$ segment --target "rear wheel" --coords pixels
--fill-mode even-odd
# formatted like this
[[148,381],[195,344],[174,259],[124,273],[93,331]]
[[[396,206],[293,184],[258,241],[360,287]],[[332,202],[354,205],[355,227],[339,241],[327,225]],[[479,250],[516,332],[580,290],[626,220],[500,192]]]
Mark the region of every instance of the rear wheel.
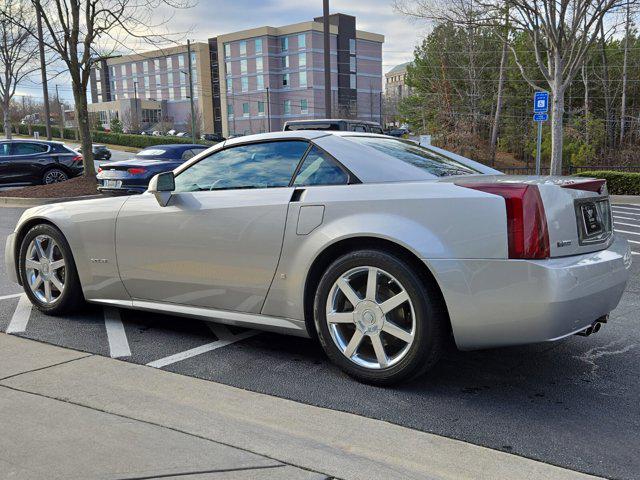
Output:
[[62,182],[68,180],[68,174],[64,171],[58,168],[52,168],[43,173],[42,183],[45,185]]
[[363,250],[349,253],[339,258],[327,269],[320,282],[314,304],[315,323],[321,343],[328,356],[347,373],[361,381],[374,384],[389,385],[420,375],[435,364],[440,356],[444,345],[446,317],[436,290],[406,262],[397,256],[377,250]]
[[19,268],[24,291],[37,309],[49,314],[62,314],[72,312],[82,305],[84,299],[70,247],[61,232],[51,225],[41,224],[35,226],[28,231],[21,244],[19,258]]

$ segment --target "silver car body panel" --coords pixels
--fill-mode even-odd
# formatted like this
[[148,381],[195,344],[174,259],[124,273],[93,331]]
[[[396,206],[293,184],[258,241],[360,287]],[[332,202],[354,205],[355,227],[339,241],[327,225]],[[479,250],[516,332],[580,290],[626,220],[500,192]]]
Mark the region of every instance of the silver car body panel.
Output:
[[[557,187],[565,180],[548,177],[514,177],[490,175],[439,178],[376,150],[348,140],[353,132],[291,131],[232,138],[201,153],[176,170],[176,174],[215,151],[242,143],[276,139],[304,139],[313,142],[344,164],[362,183],[353,185],[305,187],[297,201],[290,201],[294,188],[215,191],[173,194],[167,207],[160,207],[152,194],[81,201],[27,209],[7,241],[5,260],[10,277],[15,279],[15,261],[19,239],[32,222],[48,221],[59,227],[71,246],[85,298],[96,303],[163,312],[305,336],[305,285],[309,269],[322,252],[342,241],[368,237],[390,241],[409,251],[430,270],[442,291],[458,347],[469,349],[553,340],[582,329],[616,307],[626,283],[631,257],[625,239],[612,237],[600,245],[558,247],[555,242],[576,238],[574,200],[595,197],[597,193]],[[535,183],[539,188],[548,220],[552,258],[544,260],[508,260],[506,212],[504,198],[454,184],[474,181],[513,181]]]

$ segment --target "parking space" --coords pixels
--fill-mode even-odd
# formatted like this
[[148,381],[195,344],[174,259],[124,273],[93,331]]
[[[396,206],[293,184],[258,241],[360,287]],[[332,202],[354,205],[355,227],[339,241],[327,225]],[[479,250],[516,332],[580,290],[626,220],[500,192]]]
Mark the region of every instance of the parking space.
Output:
[[[614,210],[615,230],[630,240],[634,253],[633,275],[623,299],[606,326],[598,334],[587,337],[573,337],[557,343],[474,352],[460,352],[452,348],[431,374],[401,387],[385,389],[359,384],[345,376],[327,361],[320,347],[310,340],[236,328],[172,316],[93,306],[70,318],[49,317],[30,307],[17,286],[8,283],[5,272],[0,272],[0,330],[33,339],[218,382],[337,410],[346,411],[478,444],[581,471],[612,478],[634,479],[640,469],[639,447],[640,413],[636,403],[640,393],[640,274],[640,205],[615,205]],[[21,210],[3,208],[0,223],[0,242],[15,223]]]

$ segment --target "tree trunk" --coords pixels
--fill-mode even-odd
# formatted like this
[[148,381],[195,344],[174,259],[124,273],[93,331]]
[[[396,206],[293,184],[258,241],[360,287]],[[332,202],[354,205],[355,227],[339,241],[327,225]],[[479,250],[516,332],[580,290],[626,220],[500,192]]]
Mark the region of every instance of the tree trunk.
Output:
[[90,128],[88,121],[88,110],[87,105],[86,92],[81,90],[78,86],[74,85],[73,87],[75,106],[75,110],[78,126],[78,131],[80,135],[80,143],[82,148],[82,152],[84,168],[84,176],[88,178],[95,179],[96,172],[95,171]]
[[589,141],[589,130],[588,126],[589,108],[589,88],[587,68],[586,62],[581,69],[582,77],[584,88],[584,100],[583,113],[585,120],[584,129],[585,141],[588,145]]
[[497,141],[503,98],[503,93],[506,74],[506,70],[507,52],[508,46],[506,38],[505,39],[502,49],[500,65],[499,78],[496,103],[496,108],[493,121],[490,146],[490,151],[491,165],[495,165],[495,161]]
[[630,1],[627,0],[626,11],[626,23],[624,49],[623,71],[622,76],[621,114],[620,115],[620,136],[619,138],[620,146],[621,148],[624,142],[625,130],[626,102],[627,73],[628,53],[628,49],[630,22]]
[[605,107],[605,119],[606,143],[609,148],[613,147],[615,133],[613,127],[613,118],[611,104],[610,84],[609,77],[608,58],[606,52],[606,42],[603,22],[601,21],[599,26],[601,32],[600,41],[602,65],[602,84]]
[[3,108],[3,119],[4,131],[6,139],[12,139],[12,132],[10,120],[10,116],[9,107],[8,105],[4,105]]
[[551,123],[552,145],[550,171],[550,175],[561,175],[563,159],[562,157],[563,143],[563,126],[564,104],[565,87],[563,85],[562,78],[563,64],[560,56],[556,55],[553,64],[554,67],[552,71],[554,76],[553,83],[551,87],[552,102],[551,109],[552,116]]

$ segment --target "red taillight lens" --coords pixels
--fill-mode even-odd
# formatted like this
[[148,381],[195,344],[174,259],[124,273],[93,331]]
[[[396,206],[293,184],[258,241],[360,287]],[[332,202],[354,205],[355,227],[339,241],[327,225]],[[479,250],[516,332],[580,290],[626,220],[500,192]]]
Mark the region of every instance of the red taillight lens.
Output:
[[501,196],[505,199],[507,216],[509,258],[520,259],[542,259],[550,257],[550,248],[547,221],[541,197],[537,185],[498,183],[467,183],[457,185]]
[[146,169],[142,168],[130,168],[126,171],[129,173],[133,175],[137,175],[142,174],[146,172]]
[[80,155],[76,155],[78,156],[73,157],[72,162],[77,163],[81,163],[83,161],[83,157]]
[[103,171],[104,170],[100,167],[98,167],[97,173],[99,173]]

